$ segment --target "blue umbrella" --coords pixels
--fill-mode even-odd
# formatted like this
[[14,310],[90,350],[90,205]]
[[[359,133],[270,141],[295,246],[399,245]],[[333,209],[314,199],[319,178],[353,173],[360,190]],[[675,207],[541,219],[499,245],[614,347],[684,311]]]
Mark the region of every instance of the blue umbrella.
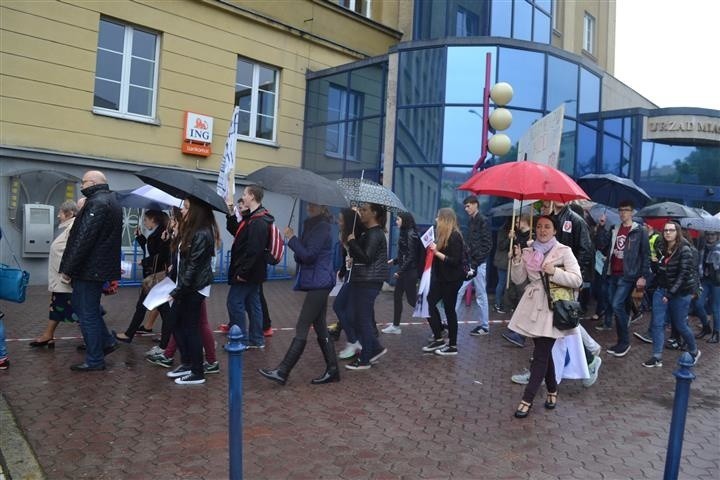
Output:
[[640,187],[630,179],[621,177],[611,174],[589,174],[579,178],[577,182],[591,198],[594,202],[613,207],[618,207],[621,201],[626,200],[632,201],[635,207],[641,207],[647,204],[651,197]]

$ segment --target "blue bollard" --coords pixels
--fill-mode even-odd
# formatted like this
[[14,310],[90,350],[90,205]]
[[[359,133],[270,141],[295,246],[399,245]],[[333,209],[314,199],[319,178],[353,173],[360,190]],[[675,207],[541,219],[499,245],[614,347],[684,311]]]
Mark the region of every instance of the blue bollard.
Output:
[[693,363],[693,358],[688,352],[683,353],[678,361],[679,369],[672,373],[677,378],[674,400],[673,410],[670,428],[668,446],[663,480],[677,480],[678,476],[687,411],[689,400],[690,384],[696,377],[691,370]]
[[242,399],[243,385],[242,374],[243,370],[242,363],[242,353],[248,348],[240,341],[243,337],[240,329],[237,325],[233,325],[228,334],[229,343],[224,348],[229,354],[229,385],[228,389],[229,397],[229,476],[230,480],[241,480],[243,476],[242,455],[243,441],[242,418]]

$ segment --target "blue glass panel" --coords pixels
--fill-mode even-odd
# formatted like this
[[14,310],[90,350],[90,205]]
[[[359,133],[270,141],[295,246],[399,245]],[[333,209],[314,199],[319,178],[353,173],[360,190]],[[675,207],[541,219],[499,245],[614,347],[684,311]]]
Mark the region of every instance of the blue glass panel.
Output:
[[632,118],[630,117],[626,117],[623,122],[624,126],[623,131],[623,137],[624,141],[629,142],[631,142],[632,138]]
[[514,4],[513,23],[513,32],[512,37],[518,39],[531,41],[532,37],[531,33],[532,29],[532,25],[533,7],[525,0],[515,0]]
[[602,171],[606,173],[611,173],[617,175],[621,175],[621,142],[615,138],[607,135],[603,135],[602,164]]
[[498,81],[510,83],[513,87],[514,94],[509,106],[540,109],[543,105],[544,77],[544,54],[529,51],[506,48],[499,48]]
[[441,38],[446,36],[447,19],[448,9],[447,1],[436,1],[416,0],[414,3],[414,15],[413,36],[415,40],[424,40]]
[[534,9],[533,40],[535,42],[549,44],[550,42],[550,16],[544,13],[538,9]]
[[575,117],[577,110],[577,100],[578,66],[572,63],[553,56],[549,54],[548,59],[547,90],[547,99],[546,110],[551,111],[558,107],[561,103],[565,103],[565,112],[567,116]]
[[424,108],[416,108],[398,109],[397,114],[395,161],[397,165],[420,164],[438,164],[442,162],[442,137],[443,107],[426,107]]
[[532,124],[543,116],[537,112],[532,112],[509,109],[513,117],[511,125],[508,129],[502,132],[510,137],[513,146],[508,154],[495,161],[495,163],[501,163],[507,161],[513,161],[517,159],[517,149],[518,143],[523,135],[528,131]]
[[494,47],[449,47],[447,57],[446,98],[445,103],[483,104],[483,91],[485,84],[486,53],[491,53],[491,85],[495,83],[495,68],[498,50]]
[[580,70],[580,86],[579,109],[579,114],[588,113],[595,113],[599,111],[600,99],[600,78],[589,71],[581,67]]
[[577,157],[576,162],[576,175],[579,177],[591,173],[596,173],[597,145],[597,131],[581,124],[578,127]]
[[676,183],[696,185],[707,185],[716,188],[720,185],[720,168],[718,168],[718,158],[720,158],[720,147],[699,147],[675,145],[668,145],[651,142],[642,142],[641,179],[669,183]]
[[551,13],[551,0],[535,0],[535,5],[544,9],[547,13]]
[[[364,117],[383,114],[385,106],[384,90],[386,81],[385,74],[386,63],[381,63],[350,71],[350,87],[354,94],[354,98],[362,98],[360,116]],[[352,107],[348,111],[353,112]]]
[[623,118],[618,118],[616,119],[604,119],[603,125],[604,133],[609,133],[616,136],[620,137],[622,136],[622,132]]
[[566,119],[563,123],[563,130],[561,136],[558,168],[572,177],[575,173],[575,151],[576,125],[575,121]]
[[438,167],[406,167],[394,169],[393,184],[393,189],[405,206],[409,208],[414,217],[417,224],[428,226],[434,224],[440,193],[442,187],[441,178],[442,169]]
[[622,143],[622,154],[620,171],[620,175],[624,177],[630,177],[631,169],[630,170],[631,164],[631,149],[628,144]]
[[511,38],[511,33],[512,7],[512,2],[505,0],[493,0],[491,6],[491,26],[490,30],[492,36],[504,37]]
[[445,50],[441,48],[428,49],[400,52],[398,87],[398,105],[439,104],[444,102],[445,68]]
[[479,159],[482,147],[482,124],[481,109],[469,109],[465,107],[449,107],[445,109],[443,140],[443,151],[442,160],[444,164],[452,164],[473,165]]
[[311,80],[307,82],[307,90],[308,88],[305,121],[310,125],[332,121],[339,119],[341,108],[338,103],[342,97],[341,92],[347,89],[349,78],[348,73],[344,72],[343,73]]

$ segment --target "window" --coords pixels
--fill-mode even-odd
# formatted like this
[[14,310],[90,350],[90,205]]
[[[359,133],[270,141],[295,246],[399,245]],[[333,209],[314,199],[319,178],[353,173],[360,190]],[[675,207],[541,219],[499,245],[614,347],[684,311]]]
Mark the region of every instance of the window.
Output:
[[367,17],[370,18],[370,0],[337,0],[337,3],[341,6],[345,8]]
[[237,64],[235,102],[240,108],[240,118],[238,126],[238,134],[246,139],[275,142],[276,138],[278,71],[272,68],[264,66],[239,58]]
[[584,19],[583,38],[583,49],[590,54],[594,54],[594,48],[595,40],[594,42],[595,30],[595,18],[591,15],[585,11]]
[[358,132],[359,124],[358,119],[362,110],[362,93],[331,84],[328,91],[328,122],[337,122],[326,125],[326,155],[353,160],[358,159]]
[[462,7],[458,7],[456,14],[456,36],[461,37],[475,36],[479,35],[479,19],[478,15]]
[[106,113],[132,119],[153,120],[156,112],[157,78],[159,47],[158,34],[112,20],[101,19],[99,27],[93,104],[95,113]]

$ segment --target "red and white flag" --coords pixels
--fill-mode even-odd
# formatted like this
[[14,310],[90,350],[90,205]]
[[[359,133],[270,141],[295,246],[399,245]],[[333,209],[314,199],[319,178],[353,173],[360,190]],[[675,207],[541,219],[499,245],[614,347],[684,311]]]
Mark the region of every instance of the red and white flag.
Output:
[[412,317],[426,318],[430,317],[427,298],[430,288],[431,269],[433,258],[433,252],[427,247],[435,241],[434,232],[434,228],[431,226],[420,238],[426,252],[424,262],[424,267],[418,290],[418,296]]

